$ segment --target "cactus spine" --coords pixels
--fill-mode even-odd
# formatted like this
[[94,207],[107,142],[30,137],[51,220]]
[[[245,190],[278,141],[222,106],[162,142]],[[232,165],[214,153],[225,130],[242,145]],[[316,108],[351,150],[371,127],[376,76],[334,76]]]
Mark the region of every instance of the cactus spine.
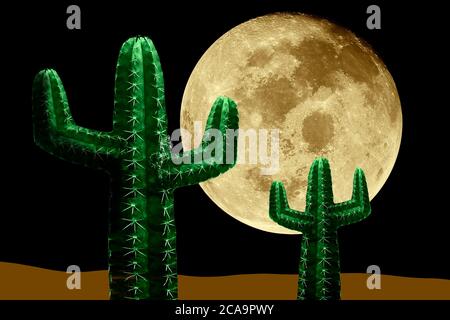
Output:
[[357,167],[354,174],[352,199],[343,203],[335,204],[333,200],[332,183],[329,162],[324,158],[318,158],[313,162],[309,173],[305,212],[296,211],[289,207],[285,189],[281,182],[273,182],[270,193],[270,207],[269,212],[271,219],[283,226],[303,233],[299,271],[298,300],[340,300],[340,276],[339,253],[337,234],[337,229],[342,226],[352,224],[365,219],[371,211],[366,181],[363,170]]
[[[73,121],[63,85],[55,70],[46,69],[36,75],[33,85],[33,118],[35,143],[48,153],[70,162],[105,170],[111,174],[113,189],[109,220],[109,262],[111,298],[150,299],[177,299],[177,276],[176,233],[173,208],[174,204],[173,190],[179,187],[198,183],[219,175],[235,165],[236,155],[237,135],[230,141],[225,139],[225,130],[238,128],[238,113],[234,101],[220,96],[212,106],[206,129],[217,128],[223,135],[222,153],[195,163],[175,161],[173,159],[193,159],[213,142],[205,135],[201,146],[184,154],[172,155],[169,137],[167,131],[163,76],[157,52],[151,40],[145,37],[134,37],[125,42],[120,51],[115,76],[115,102],[113,128],[112,132],[102,132],[80,127]],[[235,153],[229,163],[222,162],[228,149]]]

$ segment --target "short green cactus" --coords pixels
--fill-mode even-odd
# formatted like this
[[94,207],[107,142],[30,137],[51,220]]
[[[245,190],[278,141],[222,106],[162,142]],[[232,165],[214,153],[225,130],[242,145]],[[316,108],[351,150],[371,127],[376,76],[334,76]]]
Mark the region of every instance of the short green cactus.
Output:
[[335,204],[333,200],[332,183],[329,162],[324,158],[318,158],[313,162],[309,173],[305,212],[296,211],[289,207],[285,189],[281,182],[273,182],[270,193],[270,206],[269,213],[271,218],[280,225],[303,233],[299,271],[298,300],[340,300],[340,278],[339,251],[337,237],[337,229],[342,226],[352,224],[365,219],[371,212],[367,186],[364,174],[361,168],[356,169],[354,175],[352,199],[343,203]]
[[[231,139],[226,135],[227,130],[235,131],[238,126],[238,115],[236,104],[228,98],[220,97],[213,104],[207,123],[205,135],[201,146],[183,154],[172,154],[167,128],[163,76],[157,51],[150,39],[143,37],[134,37],[125,42],[120,51],[116,71],[114,123],[112,132],[102,132],[80,127],[73,120],[62,82],[56,72],[49,69],[41,71],[35,78],[33,86],[33,118],[35,143],[50,154],[70,162],[105,170],[112,175],[113,191],[109,221],[109,265],[111,298],[150,299],[177,299],[177,276],[176,233],[173,208],[174,204],[173,190],[179,187],[195,184],[217,176],[234,166],[236,160],[237,134]],[[223,138],[221,152],[200,161],[174,161],[197,159],[214,141],[207,135],[208,129],[219,129]],[[225,164],[223,159],[232,159]]]

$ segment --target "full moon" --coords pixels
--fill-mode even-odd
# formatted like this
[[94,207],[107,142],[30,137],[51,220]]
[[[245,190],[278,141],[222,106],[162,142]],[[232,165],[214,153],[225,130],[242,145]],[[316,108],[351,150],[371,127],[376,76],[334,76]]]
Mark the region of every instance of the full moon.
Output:
[[[361,167],[365,172],[371,199],[377,194],[386,181],[394,165],[400,146],[402,130],[402,115],[399,97],[393,78],[382,61],[369,46],[351,32],[326,20],[301,14],[279,14],[259,17],[236,26],[221,37],[204,53],[191,74],[183,95],[181,113],[181,127],[193,133],[194,122],[201,121],[203,129],[211,106],[217,96],[228,96],[237,102],[240,118],[240,129],[279,130],[279,170],[271,175],[263,175],[260,169],[268,165],[243,161],[221,176],[201,184],[202,189],[221,209],[241,222],[264,231],[287,234],[298,233],[278,225],[268,217],[269,192],[272,181],[277,180],[284,182],[291,208],[304,211],[309,167],[316,157],[323,156],[329,159],[332,172],[334,197],[335,203],[351,199],[353,173],[356,167]],[[195,146],[182,132],[184,150]]]

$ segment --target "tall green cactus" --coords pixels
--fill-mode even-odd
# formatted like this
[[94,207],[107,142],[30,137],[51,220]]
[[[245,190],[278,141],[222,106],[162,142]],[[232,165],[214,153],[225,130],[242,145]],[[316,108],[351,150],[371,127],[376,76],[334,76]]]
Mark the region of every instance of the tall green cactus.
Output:
[[[217,176],[234,166],[236,160],[237,136],[227,137],[228,130],[234,131],[238,126],[238,115],[236,104],[228,98],[220,97],[214,103],[208,118],[203,141],[200,147],[183,154],[173,155],[167,130],[163,76],[157,51],[150,39],[143,37],[134,37],[125,42],[120,51],[116,71],[114,120],[112,132],[96,131],[78,126],[72,117],[62,82],[55,71],[48,69],[41,71],[35,78],[33,86],[33,115],[35,143],[50,154],[70,162],[105,170],[112,175],[112,196],[109,221],[109,255],[110,293],[112,298],[151,299],[177,299],[177,276],[176,233],[173,208],[174,204],[173,190],[179,187],[195,184]],[[221,142],[222,152],[201,161],[177,161],[198,159],[214,141],[207,133],[209,129],[219,129],[224,141],[215,141]],[[224,163],[223,159],[231,159],[230,163]]]
[[354,175],[352,199],[343,203],[335,204],[333,200],[332,183],[329,162],[324,158],[318,158],[313,162],[309,173],[305,212],[296,211],[289,207],[285,189],[281,182],[273,182],[270,193],[270,204],[269,213],[272,220],[287,228],[302,232],[303,236],[299,269],[298,300],[340,300],[340,276],[339,253],[337,234],[337,229],[342,226],[352,224],[365,219],[371,211],[366,181],[362,169],[356,168]]

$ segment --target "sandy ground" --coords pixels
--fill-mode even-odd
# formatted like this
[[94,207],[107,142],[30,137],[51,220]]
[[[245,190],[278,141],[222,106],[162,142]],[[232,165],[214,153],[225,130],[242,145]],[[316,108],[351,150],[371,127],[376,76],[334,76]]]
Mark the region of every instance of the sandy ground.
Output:
[[[9,263],[0,263],[0,299],[44,299],[71,300],[75,299],[92,300],[108,300],[108,275],[106,270],[81,273],[81,290],[67,290],[66,281],[69,275],[64,272],[44,269],[28,266]],[[261,274],[250,274],[219,277],[196,277],[179,275],[179,300],[295,300],[297,289],[297,275]],[[414,278],[410,278],[386,275],[381,276],[381,290],[369,290],[366,286],[367,274],[355,274],[346,273],[341,274],[342,290],[342,300],[450,300],[450,280]]]

